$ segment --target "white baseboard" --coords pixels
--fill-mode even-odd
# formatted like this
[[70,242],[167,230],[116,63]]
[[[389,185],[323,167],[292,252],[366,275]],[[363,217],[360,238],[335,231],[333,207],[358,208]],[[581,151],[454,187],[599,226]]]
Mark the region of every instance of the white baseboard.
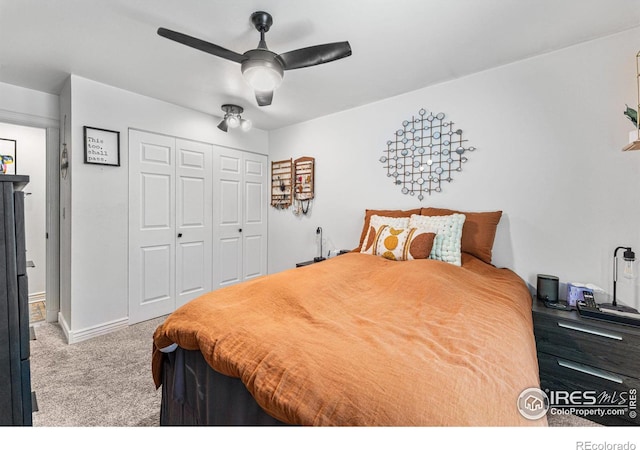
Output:
[[46,292],[41,292],[37,293],[30,293],[28,297],[28,301],[29,303],[33,303],[46,300]]
[[65,335],[68,344],[74,344],[80,342],[102,335],[108,334],[128,327],[128,318],[124,318],[109,322],[104,323],[96,326],[79,330],[70,330],[62,314],[58,313],[58,321]]

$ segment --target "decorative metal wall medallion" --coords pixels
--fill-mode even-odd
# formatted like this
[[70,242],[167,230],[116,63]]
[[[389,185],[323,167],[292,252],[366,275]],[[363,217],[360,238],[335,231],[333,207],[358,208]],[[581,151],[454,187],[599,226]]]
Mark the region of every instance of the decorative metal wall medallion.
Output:
[[402,129],[397,130],[393,140],[387,141],[387,149],[383,151],[384,155],[380,159],[387,171],[387,176],[393,179],[395,185],[402,186],[401,193],[416,196],[422,202],[425,193],[429,195],[433,192],[441,192],[443,182],[451,182],[453,173],[462,171],[462,164],[468,161],[467,152],[475,151],[475,147],[467,146],[461,129],[455,129],[453,121],[446,121],[444,112],[432,113],[423,108],[419,111],[418,116],[414,116],[409,120],[402,121]]

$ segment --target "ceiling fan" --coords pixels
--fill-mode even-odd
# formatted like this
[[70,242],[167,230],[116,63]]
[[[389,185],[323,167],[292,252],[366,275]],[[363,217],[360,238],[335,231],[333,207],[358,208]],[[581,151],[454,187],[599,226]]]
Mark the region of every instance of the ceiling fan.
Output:
[[251,15],[251,21],[260,34],[260,40],[257,48],[240,54],[203,40],[164,28],[158,28],[157,33],[161,36],[204,52],[241,64],[241,72],[248,82],[254,89],[257,102],[259,106],[266,106],[272,104],[273,92],[280,84],[284,75],[284,71],[313,66],[337,60],[352,55],[349,41],[331,43],[303,48],[279,54],[274,53],[268,49],[265,39],[265,33],[268,32],[273,22],[272,16],[268,13],[259,10]]

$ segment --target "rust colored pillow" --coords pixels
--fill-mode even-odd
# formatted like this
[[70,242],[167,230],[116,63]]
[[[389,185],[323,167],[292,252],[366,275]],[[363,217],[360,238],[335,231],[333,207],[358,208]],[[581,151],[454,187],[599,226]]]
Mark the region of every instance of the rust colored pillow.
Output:
[[434,208],[430,207],[421,209],[421,215],[428,216],[441,216],[450,215],[455,213],[464,214],[466,218],[463,225],[461,243],[461,251],[472,255],[491,265],[493,245],[498,224],[501,218],[502,211],[484,212],[466,212],[440,208]]
[[436,234],[431,232],[422,232],[418,230],[414,235],[411,241],[409,248],[409,253],[413,259],[428,259],[432,249]]
[[409,217],[413,214],[420,214],[422,208],[415,208],[417,209],[405,210],[365,210],[364,226],[362,230],[358,247],[353,251],[360,251],[362,247],[365,238],[369,230],[370,220],[373,215],[376,215],[388,217]]

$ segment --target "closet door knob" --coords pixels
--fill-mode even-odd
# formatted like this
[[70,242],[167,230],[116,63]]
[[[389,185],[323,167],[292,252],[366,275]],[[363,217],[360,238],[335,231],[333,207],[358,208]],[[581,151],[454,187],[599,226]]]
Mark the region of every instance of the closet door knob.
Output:
[[178,233],[177,237],[180,238],[182,237],[182,233]]
[[242,228],[239,228],[238,230],[241,234],[242,232]]

